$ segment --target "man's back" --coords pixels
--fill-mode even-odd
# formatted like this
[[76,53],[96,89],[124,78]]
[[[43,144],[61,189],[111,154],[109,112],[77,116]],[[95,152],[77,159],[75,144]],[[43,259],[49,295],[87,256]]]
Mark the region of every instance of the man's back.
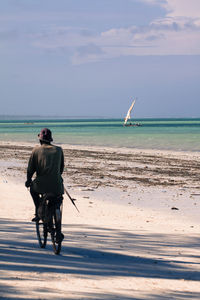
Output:
[[35,192],[40,193],[44,193],[51,192],[57,194],[64,194],[63,181],[61,175],[63,171],[64,165],[64,158],[62,148],[54,145],[44,143],[40,146],[33,149],[32,154],[29,161],[28,168],[27,172],[32,176],[36,171],[36,178],[33,182],[33,188]]

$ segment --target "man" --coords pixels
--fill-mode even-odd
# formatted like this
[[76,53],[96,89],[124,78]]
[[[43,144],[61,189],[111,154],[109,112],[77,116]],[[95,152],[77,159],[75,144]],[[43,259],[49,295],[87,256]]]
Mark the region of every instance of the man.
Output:
[[[63,153],[62,148],[51,144],[53,140],[51,131],[47,128],[43,128],[38,136],[40,142],[40,146],[36,146],[33,150],[29,160],[27,171],[27,181],[25,182],[25,186],[30,188],[30,192],[34,202],[35,206],[35,216],[32,220],[33,222],[39,220],[37,211],[40,203],[40,194],[44,194],[49,193],[53,194],[60,199],[60,205],[63,199],[64,189],[62,175],[64,168],[64,157]],[[36,172],[36,177],[32,182],[32,177]]]

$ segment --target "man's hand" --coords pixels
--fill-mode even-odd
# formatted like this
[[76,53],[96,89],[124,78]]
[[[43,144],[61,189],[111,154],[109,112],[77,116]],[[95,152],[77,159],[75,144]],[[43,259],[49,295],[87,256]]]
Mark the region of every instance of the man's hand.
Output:
[[27,188],[31,186],[32,182],[32,180],[30,179],[26,181],[25,184],[25,185]]

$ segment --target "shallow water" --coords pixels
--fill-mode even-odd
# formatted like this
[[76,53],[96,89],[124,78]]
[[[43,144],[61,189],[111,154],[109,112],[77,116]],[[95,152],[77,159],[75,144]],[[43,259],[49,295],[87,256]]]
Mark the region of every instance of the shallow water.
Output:
[[74,145],[102,146],[119,147],[131,148],[150,149],[175,150],[178,151],[199,151],[200,147],[200,119],[140,119],[134,121],[141,123],[142,126],[138,127],[123,127],[123,119],[117,119],[48,119],[26,119],[21,120],[0,120],[0,141],[7,141],[37,142],[37,135],[43,127],[47,127],[51,129],[53,134],[54,142],[58,144],[62,143]]

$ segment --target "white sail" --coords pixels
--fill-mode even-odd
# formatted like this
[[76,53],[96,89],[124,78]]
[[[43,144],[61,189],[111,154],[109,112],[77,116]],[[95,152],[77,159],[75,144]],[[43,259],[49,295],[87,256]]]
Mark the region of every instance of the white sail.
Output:
[[124,124],[124,126],[131,117],[131,112],[135,103],[135,99],[134,99],[129,109],[125,118]]

